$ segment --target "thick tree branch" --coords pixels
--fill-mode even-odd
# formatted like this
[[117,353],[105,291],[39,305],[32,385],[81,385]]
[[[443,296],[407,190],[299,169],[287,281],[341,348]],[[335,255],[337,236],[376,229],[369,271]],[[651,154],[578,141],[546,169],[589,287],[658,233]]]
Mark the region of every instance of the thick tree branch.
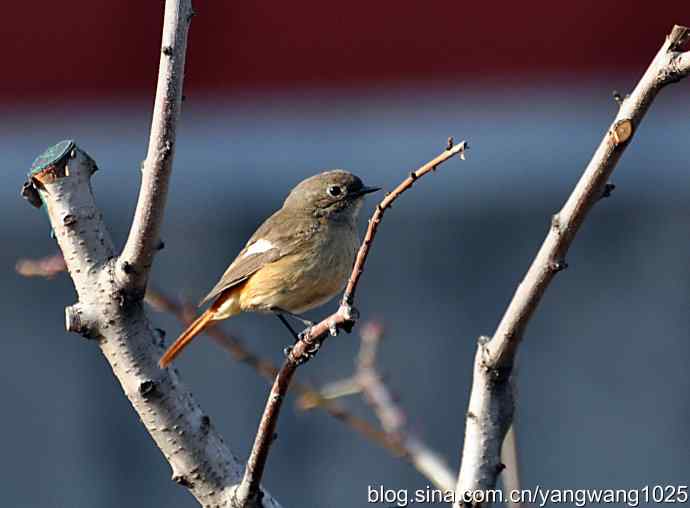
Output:
[[204,506],[221,505],[230,501],[230,487],[239,480],[243,466],[227,448],[211,423],[172,369],[162,370],[156,366],[162,349],[162,336],[151,327],[140,301],[127,299],[114,275],[115,267],[114,249],[108,232],[91,193],[90,178],[96,166],[86,153],[70,142],[63,157],[37,166],[31,176],[31,181],[45,203],[50,221],[79,298],[78,303],[66,309],[66,328],[96,341],[141,420],[172,467],[174,480],[187,488]]
[[[66,309],[66,328],[96,341],[141,420],[172,467],[174,481],[186,487],[203,506],[228,506],[231,499],[231,489],[241,476],[242,466],[226,446],[206,415],[179,380],[175,369],[158,369],[157,360],[162,351],[162,337],[150,325],[142,304],[145,285],[158,237],[174,150],[175,127],[179,112],[187,33],[192,11],[190,0],[166,0],[162,53],[151,140],[134,223],[122,258],[116,258],[113,244],[93,197],[90,178],[97,168],[95,162],[71,140],[54,146],[36,160],[21,194],[35,205],[45,204],[51,224],[79,298],[79,302]],[[278,505],[267,495],[264,506]]]
[[545,240],[523,280],[519,285],[492,339],[481,339],[475,358],[474,377],[467,419],[462,463],[456,488],[457,506],[471,504],[477,507],[481,502],[463,503],[463,495],[494,488],[498,475],[503,467],[499,459],[502,442],[512,419],[513,409],[513,393],[510,376],[516,353],[527,325],[554,275],[566,267],[565,256],[576,234],[590,210],[606,191],[607,182],[623,152],[630,142],[656,94],[667,84],[678,81],[688,74],[688,56],[680,51],[688,36],[688,28],[675,26],[630,96],[622,100],[619,111],[575,188],[563,207],[553,218]]
[[690,51],[685,51],[685,52],[678,54],[675,60],[674,64],[676,68],[676,72],[677,72],[679,76],[687,76],[690,72]]
[[299,341],[292,347],[274,381],[258,429],[242,481],[237,488],[235,496],[235,505],[239,508],[254,506],[261,500],[259,484],[263,474],[270,447],[273,441],[282,403],[294,374],[299,365],[309,360],[318,350],[329,335],[335,335],[341,328],[350,332],[358,317],[357,312],[352,306],[356,288],[363,271],[364,265],[379,224],[385,212],[400,195],[411,187],[417,179],[434,170],[440,164],[458,154],[463,158],[467,145],[464,141],[454,146],[452,138],[448,142],[448,147],[443,153],[413,172],[379,203],[369,223],[365,237],[361,245],[338,311],[303,332]]
[[181,106],[188,31],[191,19],[194,13],[191,0],[166,0],[157,87],[148,150],[142,169],[142,179],[139,196],[132,225],[128,238],[117,265],[116,276],[122,280],[126,290],[136,295],[143,296],[154,255],[160,244],[160,231],[162,223],[175,150],[177,124]]

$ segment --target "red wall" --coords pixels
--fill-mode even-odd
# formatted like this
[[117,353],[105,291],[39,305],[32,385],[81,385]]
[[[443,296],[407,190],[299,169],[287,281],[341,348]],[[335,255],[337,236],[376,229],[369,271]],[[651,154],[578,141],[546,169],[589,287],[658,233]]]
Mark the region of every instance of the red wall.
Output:
[[[334,85],[372,84],[390,80],[415,80],[431,78],[487,79],[509,73],[558,72],[577,76],[592,72],[644,68],[673,23],[690,24],[690,1],[682,0],[663,1],[664,8],[649,8],[650,2],[575,1],[465,2],[458,0],[419,1],[381,0],[335,2],[308,0],[290,2],[195,0],[198,16],[193,20],[189,50],[187,90],[299,86],[303,84]],[[6,2],[0,36],[3,60],[0,94],[1,102],[28,102],[40,97],[124,95],[150,93],[155,79],[163,1],[144,0],[33,2],[26,0]]]

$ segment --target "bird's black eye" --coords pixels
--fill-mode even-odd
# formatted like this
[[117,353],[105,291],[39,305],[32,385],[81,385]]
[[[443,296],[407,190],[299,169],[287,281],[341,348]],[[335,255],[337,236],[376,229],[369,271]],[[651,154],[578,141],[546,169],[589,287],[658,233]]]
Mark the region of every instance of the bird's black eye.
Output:
[[330,196],[333,197],[337,197],[341,195],[342,193],[342,189],[340,186],[334,185],[329,187],[328,187],[327,191]]

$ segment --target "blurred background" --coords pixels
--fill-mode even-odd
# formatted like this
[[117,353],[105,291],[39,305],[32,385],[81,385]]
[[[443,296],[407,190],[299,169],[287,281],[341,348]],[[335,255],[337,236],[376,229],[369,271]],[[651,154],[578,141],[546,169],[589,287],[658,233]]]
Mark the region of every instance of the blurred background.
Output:
[[[184,105],[163,235],[167,247],[156,259],[152,284],[172,296],[196,301],[211,287],[259,223],[278,207],[293,184],[325,168],[345,168],[388,190],[409,171],[441,152],[449,135],[470,141],[469,161],[452,160],[403,197],[383,222],[357,297],[363,319],[380,318],[388,329],[378,362],[415,432],[457,468],[477,336],[492,332],[548,229],[550,218],[567,197],[617,110],[611,91],[629,92],[674,24],[690,24],[690,8],[685,0],[667,1],[660,10],[641,2],[535,2],[506,4],[450,2],[198,2],[190,34]],[[54,254],[47,217],[18,198],[18,190],[35,156],[58,140],[71,137],[97,160],[100,170],[93,179],[96,197],[117,244],[124,242],[133,211],[147,140],[157,69],[163,2],[77,2],[13,2],[4,7],[0,39],[4,70],[0,85],[0,148],[6,181],[0,188],[0,313],[4,327],[0,372],[5,416],[0,419],[2,505],[16,507],[196,507],[186,490],[170,481],[170,469],[135,414],[95,345],[64,331],[64,307],[76,301],[73,287],[65,274],[51,280],[21,278],[14,270],[16,259]],[[686,483],[690,466],[689,330],[690,80],[662,91],[614,173],[615,193],[596,206],[568,254],[570,268],[556,278],[528,329],[519,363],[517,424],[524,488],[627,488]],[[286,506],[317,507],[366,506],[367,485],[399,489],[425,488],[429,483],[410,466],[319,411],[301,413],[291,397],[281,418],[264,483]],[[181,374],[236,455],[248,455],[269,385],[248,367],[235,363],[210,340],[199,340],[178,363]],[[329,340],[316,359],[298,371],[298,378],[320,385],[350,375],[359,340],[355,334]],[[279,363],[289,338],[275,318],[247,314],[223,325],[244,337],[260,355]],[[152,312],[151,320],[173,337],[182,329],[172,317]],[[343,400],[357,415],[372,418],[360,399]],[[336,308],[333,303],[311,314],[315,319]]]

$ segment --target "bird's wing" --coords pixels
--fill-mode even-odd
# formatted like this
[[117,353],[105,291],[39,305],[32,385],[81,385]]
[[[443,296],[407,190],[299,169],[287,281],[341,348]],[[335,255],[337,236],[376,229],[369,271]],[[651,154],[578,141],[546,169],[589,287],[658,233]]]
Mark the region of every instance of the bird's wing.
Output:
[[271,216],[258,228],[218,282],[199,304],[200,307],[224,291],[244,281],[257,271],[267,264],[275,261],[295,251],[302,241],[307,240],[317,231],[319,225],[318,221],[304,220],[304,218],[287,217],[279,211]]

